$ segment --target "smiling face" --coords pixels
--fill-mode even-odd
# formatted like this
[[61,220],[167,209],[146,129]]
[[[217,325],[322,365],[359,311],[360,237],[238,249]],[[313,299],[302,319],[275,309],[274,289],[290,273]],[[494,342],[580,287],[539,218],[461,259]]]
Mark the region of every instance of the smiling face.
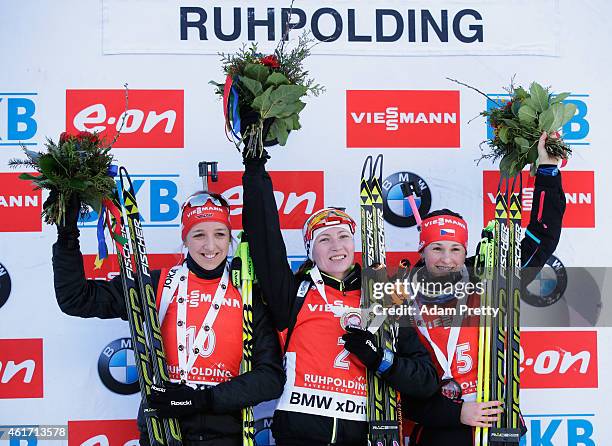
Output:
[[425,262],[428,272],[435,277],[440,277],[453,272],[458,272],[465,263],[466,253],[464,246],[459,243],[451,241],[437,241],[429,244],[422,251],[421,256]]
[[206,270],[212,270],[219,266],[227,257],[230,245],[231,237],[230,231],[224,224],[216,222],[203,222],[195,225],[190,229],[185,239],[184,243],[188,250],[190,255],[199,266]]
[[322,272],[341,280],[346,276],[354,261],[354,241],[351,232],[344,228],[336,228],[332,227],[316,237],[313,246],[312,257],[314,262]]

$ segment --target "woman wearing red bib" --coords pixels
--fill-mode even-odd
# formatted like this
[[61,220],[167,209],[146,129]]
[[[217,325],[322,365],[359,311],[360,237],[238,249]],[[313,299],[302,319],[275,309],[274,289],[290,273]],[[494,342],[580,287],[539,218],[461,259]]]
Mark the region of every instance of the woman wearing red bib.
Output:
[[400,328],[395,355],[376,347],[371,332],[351,327],[359,316],[361,269],[354,261],[354,245],[355,221],[339,209],[326,208],[312,214],[304,225],[303,237],[309,260],[295,276],[287,263],[287,255],[281,232],[271,178],[265,170],[266,158],[245,160],[243,223],[248,234],[257,277],[278,331],[282,332],[281,341],[285,354],[286,384],[273,418],[272,431],[278,446],[320,446],[324,445],[363,446],[367,444],[368,424],[366,420],[366,368],[377,373],[404,396],[426,398],[438,389],[438,381],[431,360],[413,328]]
[[[476,403],[478,352],[478,319],[462,318],[432,314],[428,309],[428,313],[417,311],[415,317],[422,342],[426,345],[436,365],[441,381],[440,391],[429,399],[415,399],[407,398],[403,400],[404,417],[417,423],[410,433],[410,446],[435,446],[451,444],[458,446],[473,446],[473,426],[489,427],[502,411],[500,401]],[[410,273],[411,283],[424,285],[414,298],[418,308],[439,309],[441,315],[444,309],[456,309],[460,303],[473,307],[479,307],[479,295],[477,291],[467,296],[438,292],[449,284],[462,285],[454,289],[469,289],[464,285],[477,283],[478,279],[471,275],[476,257],[466,258],[468,237],[467,224],[459,214],[445,209],[429,213],[422,221],[419,248],[421,259]],[[565,198],[557,165],[559,160],[549,157],[544,147],[545,133],[538,144],[540,165],[535,181],[534,199],[525,238],[521,241],[522,271],[522,286],[529,284],[555,250],[560,237],[562,220],[565,209]],[[406,425],[405,433],[409,431]]]
[[[253,297],[253,319],[254,341],[252,371],[240,375],[240,365],[243,353],[242,328],[243,309],[241,295],[229,279],[230,272],[227,257],[231,243],[231,228],[228,203],[219,195],[202,192],[190,197],[182,207],[182,240],[188,251],[186,261],[168,270],[152,270],[151,275],[156,292],[163,341],[171,384],[153,387],[150,403],[160,417],[178,418],[184,445],[242,446],[241,408],[279,397],[284,379],[277,338],[259,296]],[[65,226],[58,226],[58,241],[53,247],[53,263],[56,297],[62,311],[73,316],[127,319],[122,283],[119,276],[110,281],[86,280],[79,245],[77,223],[80,204],[73,200],[67,213]],[[138,419],[142,445],[149,444],[141,404]]]

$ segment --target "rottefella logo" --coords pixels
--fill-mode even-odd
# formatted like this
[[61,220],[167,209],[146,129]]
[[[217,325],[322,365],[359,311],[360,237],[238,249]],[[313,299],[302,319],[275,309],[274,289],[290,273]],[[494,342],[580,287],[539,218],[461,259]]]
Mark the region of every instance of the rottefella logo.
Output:
[[0,308],[6,303],[10,295],[11,289],[11,279],[9,274],[6,268],[0,262]]
[[415,200],[418,209],[421,216],[425,215],[429,212],[431,205],[431,192],[429,187],[425,181],[419,176],[411,172],[398,172],[386,177],[382,183],[382,188],[384,208],[384,217],[386,221],[395,226],[400,227],[410,227],[416,225],[416,221],[409,203],[408,199],[404,197],[401,187],[402,183],[413,183],[417,189],[417,196]]
[[98,371],[100,378],[105,386],[110,390],[115,393],[126,395],[133,394],[139,392],[137,368],[135,363],[134,352],[132,348],[132,342],[130,338],[121,338],[111,342],[104,348],[99,357],[98,364]]
[[125,115],[125,123],[121,131],[121,137],[114,143],[114,148],[128,147],[133,148],[184,148],[184,90],[129,90],[129,109],[125,111],[126,101],[124,90],[66,90],[66,130],[73,132],[84,131],[99,132],[111,140],[122,123]]
[[386,147],[405,148],[420,147],[458,148],[460,144],[460,112],[459,91],[361,90],[350,90],[346,92],[347,122],[347,148]]
[[68,421],[68,446],[138,446],[138,442],[140,434],[137,428],[136,420],[85,420],[81,421]]
[[538,307],[547,307],[553,305],[562,297],[566,290],[568,281],[567,272],[562,262],[556,257],[552,255],[533,281],[526,287],[526,292],[521,294],[522,299],[529,304]]
[[0,339],[0,399],[33,398],[43,398],[43,339]]
[[14,93],[0,92],[0,147],[11,146],[21,146],[19,145],[34,146],[38,144],[34,141],[37,131],[37,122],[35,118],[36,108],[36,104],[35,100],[37,93],[30,92],[26,93]]
[[32,186],[31,182],[18,179],[20,173],[0,173],[0,183],[2,186],[0,190],[0,232],[40,232],[42,228],[41,212],[42,208],[41,190],[34,190]]

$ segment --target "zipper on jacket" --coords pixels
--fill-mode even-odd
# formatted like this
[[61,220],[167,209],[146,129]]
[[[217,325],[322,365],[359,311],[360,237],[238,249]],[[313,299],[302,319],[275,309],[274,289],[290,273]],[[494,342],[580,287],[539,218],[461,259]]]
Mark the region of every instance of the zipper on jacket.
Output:
[[335,444],[337,435],[337,418],[334,417],[333,420],[333,425],[332,434],[330,442],[330,444]]

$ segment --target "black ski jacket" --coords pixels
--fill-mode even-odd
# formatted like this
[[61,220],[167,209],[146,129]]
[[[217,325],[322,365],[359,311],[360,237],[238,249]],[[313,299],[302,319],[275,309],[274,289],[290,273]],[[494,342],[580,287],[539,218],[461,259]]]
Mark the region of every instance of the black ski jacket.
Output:
[[[211,410],[180,419],[180,425],[184,441],[188,443],[242,446],[242,423],[241,408],[277,398],[282,392],[285,377],[283,369],[277,335],[274,330],[266,309],[258,293],[254,293],[253,298],[254,345],[252,371],[246,373],[211,388],[212,399]],[[58,241],[53,247],[53,265],[55,292],[60,309],[66,314],[85,318],[96,317],[104,319],[115,318],[127,319],[123,290],[120,275],[110,281],[96,280],[86,280],[81,252],[79,248],[78,231],[76,235],[68,238],[59,236]],[[213,271],[202,270],[189,256],[186,262],[190,270],[200,277],[208,279],[220,277],[223,273],[224,263]],[[141,405],[138,416],[138,427],[146,440],[146,429]],[[151,276],[154,289],[159,285],[160,270],[152,270]]]
[[[292,327],[297,309],[293,309],[299,285],[307,277],[294,275],[288,264],[286,250],[282,236],[271,178],[265,170],[265,159],[247,160],[243,183],[244,191],[243,224],[249,238],[256,274],[277,329],[281,331]],[[277,410],[274,415],[272,430],[277,443],[283,445],[303,445],[330,444],[335,435],[334,445],[367,445],[367,422],[352,421],[302,413]],[[422,398],[430,397],[438,388],[437,374],[427,351],[420,342],[416,333],[412,327],[400,328],[394,364],[381,376],[401,393],[402,399],[406,395]],[[355,290],[361,287],[361,270],[358,266],[341,282],[323,274],[323,279],[328,286],[343,290]]]
[[[532,281],[555,250],[560,238],[563,215],[565,211],[566,203],[561,180],[561,174],[554,176],[545,176],[540,174],[536,175],[533,203],[526,235],[521,242],[521,253],[523,269],[521,273],[522,288]],[[460,422],[462,402],[453,401],[436,392],[431,398],[425,399],[406,398],[402,400],[403,416],[418,423],[410,439],[410,446],[437,446],[444,445],[473,446],[473,428]],[[474,265],[475,257],[466,258],[467,267]]]

